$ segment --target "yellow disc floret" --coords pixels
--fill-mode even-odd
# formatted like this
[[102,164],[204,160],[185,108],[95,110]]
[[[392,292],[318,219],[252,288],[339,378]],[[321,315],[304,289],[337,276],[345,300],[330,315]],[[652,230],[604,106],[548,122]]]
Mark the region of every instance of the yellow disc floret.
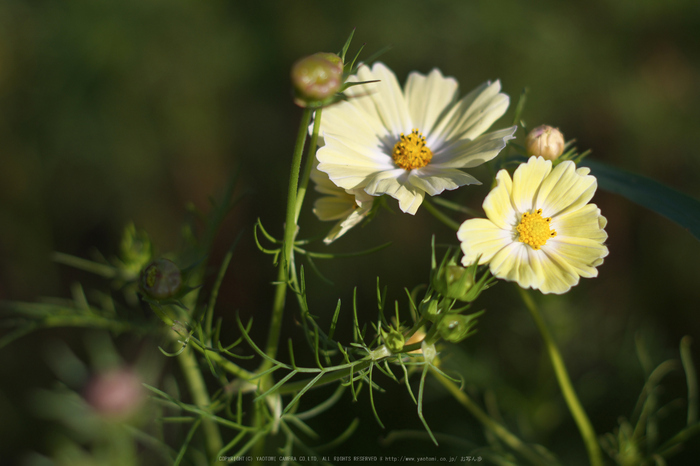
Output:
[[522,216],[520,224],[516,228],[519,235],[519,241],[530,245],[533,249],[538,250],[546,243],[548,239],[557,235],[557,231],[550,229],[551,217],[542,218],[542,209],[539,209],[533,213],[524,212]]
[[401,168],[408,170],[425,167],[432,160],[433,154],[431,150],[426,146],[426,140],[418,129],[413,129],[412,133],[407,136],[401,133],[399,142],[396,143],[392,152],[392,157],[396,165]]

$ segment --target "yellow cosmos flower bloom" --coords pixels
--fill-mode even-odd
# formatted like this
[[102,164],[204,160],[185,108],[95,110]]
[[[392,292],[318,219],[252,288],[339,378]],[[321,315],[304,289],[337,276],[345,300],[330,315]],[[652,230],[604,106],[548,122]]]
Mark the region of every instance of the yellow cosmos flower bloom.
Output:
[[349,82],[376,81],[352,88],[347,92],[349,99],[324,110],[321,128],[324,145],[317,153],[320,171],[327,173],[334,184],[346,190],[362,190],[373,197],[387,194],[398,200],[400,209],[404,212],[415,214],[426,193],[432,196],[470,184],[480,184],[478,180],[460,169],[475,167],[494,158],[512,137],[516,127],[483,134],[508,108],[509,96],[500,93],[500,82],[485,83],[458,101],[458,84],[454,78],[443,76],[437,68],[427,75],[410,73],[404,91],[399,85],[394,73],[381,63],[376,63],[372,68],[361,66],[356,76],[350,77]]
[[580,277],[597,277],[597,268],[608,254],[608,249],[603,243],[608,238],[604,228],[607,222],[596,205],[589,203],[597,187],[597,181],[588,168],[576,168],[573,162],[565,160],[552,169],[552,162],[541,157],[533,157],[516,169],[512,179],[506,170],[500,170],[497,175],[497,185],[484,200],[483,207],[488,219],[471,219],[464,222],[457,233],[464,256],[462,261],[465,266],[479,259],[480,264],[489,263],[491,273],[496,277],[517,282],[521,287],[537,289],[544,293],[563,294],[578,283]]
[[330,181],[327,174],[319,171],[317,167],[313,167],[310,176],[315,183],[315,190],[326,195],[316,200],[314,204],[313,213],[322,221],[337,221],[336,225],[332,228],[324,240],[324,244],[329,244],[343,235],[350,229],[361,222],[371,211],[375,198],[369,195],[360,189],[346,190],[338,187]]

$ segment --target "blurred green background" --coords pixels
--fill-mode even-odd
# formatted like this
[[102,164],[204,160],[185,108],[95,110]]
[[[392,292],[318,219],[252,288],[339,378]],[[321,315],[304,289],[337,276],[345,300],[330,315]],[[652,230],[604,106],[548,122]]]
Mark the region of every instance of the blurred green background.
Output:
[[[34,300],[41,296],[68,296],[71,282],[105,287],[89,275],[49,261],[52,250],[84,257],[115,256],[124,225],[131,220],[150,233],[159,252],[177,251],[187,203],[207,211],[209,196],[220,194],[231,172],[240,169],[239,193],[247,195],[223,226],[211,261],[216,265],[239,231],[244,233],[220,297],[218,311],[233,326],[235,311],[254,317],[262,337],[276,270],[254,245],[251,227],[258,216],[273,235],[281,235],[290,156],[301,111],[292,103],[288,74],[294,60],[317,51],[338,51],[352,28],[357,28],[351,52],[366,42],[365,57],[389,44],[393,48],[381,57],[403,83],[409,71],[429,72],[434,66],[458,80],[463,94],[485,80],[500,79],[513,105],[496,127],[510,126],[514,104],[523,87],[531,89],[523,118],[530,127],[545,123],[556,126],[599,161],[649,176],[696,198],[700,197],[697,133],[700,129],[700,5],[697,1],[599,0],[586,2],[516,1],[199,2],[176,0],[101,2],[78,0],[63,2],[3,0],[0,11],[0,300]],[[614,429],[618,416],[630,416],[645,379],[635,354],[635,335],[642,335],[655,364],[676,355],[682,335],[700,336],[698,271],[700,244],[680,227],[619,197],[600,191],[594,199],[608,220],[610,254],[595,280],[585,280],[568,295],[538,299],[558,339],[583,402],[599,434]],[[540,340],[513,287],[502,283],[478,303],[489,310],[481,319],[478,335],[462,343],[450,362],[462,371],[474,393],[497,401],[506,423],[530,441],[551,446],[565,464],[585,464],[585,453],[542,355]],[[366,320],[376,320],[375,285],[377,275],[405,310],[403,290],[428,281],[430,236],[456,245],[455,235],[422,210],[413,218],[394,209],[326,248],[320,243],[314,249],[344,252],[366,249],[391,239],[392,246],[369,258],[343,259],[318,266],[337,286],[331,287],[312,276],[308,279],[313,311],[326,323],[339,297],[347,304],[356,285]],[[0,451],[9,458],[31,450],[45,452],[47,424],[32,417],[26,393],[53,380],[42,357],[46,339],[61,338],[75,342],[77,331],[40,331],[0,351]],[[388,430],[383,432],[369,414],[366,396],[353,409],[366,412],[360,433],[338,452],[373,454],[390,429],[421,429],[413,406],[404,389],[386,381],[389,392],[376,399]],[[435,385],[425,415],[433,428],[483,445],[483,434],[473,419]],[[478,208],[488,188],[469,188],[446,194],[446,198]],[[319,223],[308,209],[302,216],[302,238],[324,233],[332,225]],[[682,371],[672,375],[665,402],[686,395]],[[390,448],[432,452],[429,442],[398,443]],[[336,413],[338,425],[346,425],[350,413]],[[683,425],[670,417],[668,435]],[[294,312],[288,312],[291,336]]]

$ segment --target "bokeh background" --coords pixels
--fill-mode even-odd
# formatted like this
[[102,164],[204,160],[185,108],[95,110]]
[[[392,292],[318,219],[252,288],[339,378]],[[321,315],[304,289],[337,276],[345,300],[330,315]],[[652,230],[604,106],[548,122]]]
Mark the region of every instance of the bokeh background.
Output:
[[[366,42],[364,57],[388,45],[393,47],[380,58],[404,81],[410,71],[428,72],[435,67],[458,80],[463,93],[486,80],[499,79],[512,99],[511,110],[495,126],[510,126],[515,102],[524,86],[530,90],[523,118],[530,127],[545,123],[556,126],[599,161],[651,177],[695,198],[700,197],[697,133],[700,127],[700,6],[697,1],[594,0],[589,2],[519,1],[200,2],[177,0],[102,2],[79,0],[60,2],[4,0],[0,10],[0,299],[33,301],[44,296],[67,297],[72,283],[105,288],[95,277],[51,262],[52,250],[87,257],[116,255],[123,226],[130,221],[149,232],[160,254],[181,248],[181,227],[188,205],[207,211],[209,196],[220,195],[230,174],[239,169],[238,193],[246,195],[224,224],[211,259],[215,265],[240,231],[243,235],[222,291],[217,312],[232,325],[236,311],[256,318],[256,329],[263,337],[275,268],[254,246],[252,228],[257,217],[274,236],[281,234],[291,151],[301,112],[292,102],[288,74],[293,61],[316,51],[338,51],[353,27],[356,31],[351,53]],[[698,269],[700,245],[685,229],[618,196],[599,191],[594,199],[608,219],[609,253],[597,279],[584,281],[566,296],[538,298],[558,339],[579,393],[598,433],[613,431],[620,416],[630,416],[646,377],[634,351],[639,341],[655,364],[677,356],[681,336],[700,337]],[[551,446],[565,464],[585,464],[585,453],[542,353],[539,335],[512,286],[502,283],[478,303],[488,311],[480,320],[479,333],[451,350],[450,364],[465,374],[469,391],[502,415],[505,423],[529,441]],[[347,310],[355,286],[366,321],[376,321],[375,289],[377,276],[405,310],[404,287],[412,288],[429,280],[430,238],[456,245],[455,235],[422,210],[413,218],[393,208],[327,248],[318,242],[314,249],[348,253],[392,241],[392,246],[372,256],[317,264],[334,287],[307,273],[313,311],[327,323],[339,297]],[[45,362],[46,342],[62,338],[80,352],[82,331],[50,330],[33,334],[0,351],[0,457],[9,462],[31,451],[46,453],[54,426],[33,414],[29,392],[54,380]],[[339,433],[354,415],[361,416],[361,431],[336,453],[461,451],[448,445],[436,450],[425,439],[381,444],[391,430],[421,428],[406,389],[385,380],[386,393],[375,400],[388,430],[380,430],[369,411],[367,396],[329,415],[327,430]],[[426,416],[433,429],[480,445],[486,442],[478,424],[437,386],[429,383]],[[478,208],[488,188],[466,188],[447,194],[445,198]],[[309,206],[302,216],[301,237],[320,235],[330,226],[316,221]],[[663,402],[686,396],[683,372],[670,374]],[[685,415],[682,407],[661,426],[668,435],[680,429]],[[121,341],[124,357],[133,357],[133,340]],[[293,312],[289,312],[289,335],[294,335]],[[697,447],[675,465],[697,456]],[[349,311],[340,320],[351,323]]]

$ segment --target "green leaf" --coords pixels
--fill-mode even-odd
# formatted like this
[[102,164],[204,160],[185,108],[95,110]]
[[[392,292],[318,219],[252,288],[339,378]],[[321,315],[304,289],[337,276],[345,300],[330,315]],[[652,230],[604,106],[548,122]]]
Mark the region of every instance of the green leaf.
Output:
[[607,191],[618,194],[671,220],[690,232],[695,238],[700,239],[700,201],[644,176],[631,173],[587,158],[581,165],[590,167],[592,173],[598,180],[599,187]]

